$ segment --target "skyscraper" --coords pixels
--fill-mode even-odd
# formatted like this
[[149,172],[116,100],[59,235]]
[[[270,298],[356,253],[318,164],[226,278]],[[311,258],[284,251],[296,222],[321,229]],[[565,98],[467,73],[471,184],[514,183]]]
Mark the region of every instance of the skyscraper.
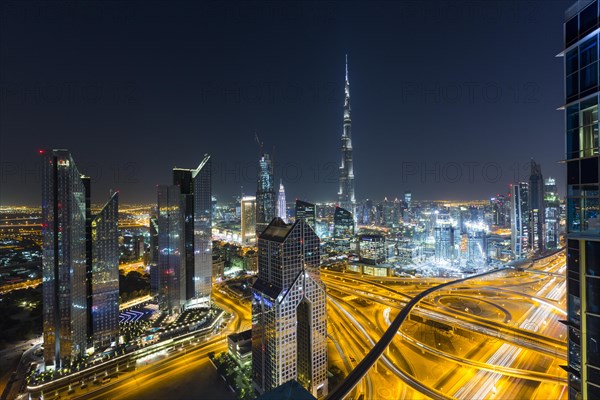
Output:
[[184,252],[182,259],[185,270],[185,288],[187,307],[195,305],[210,299],[212,276],[212,204],[211,159],[209,155],[205,155],[203,159],[196,169],[173,168],[173,184],[180,188],[180,204],[183,232],[183,244]]
[[257,210],[256,201],[256,197],[252,196],[244,196],[241,200],[241,226],[240,239],[243,244],[256,244],[256,208]]
[[61,368],[67,360],[82,355],[87,348],[88,330],[88,300],[86,236],[86,187],[70,153],[66,150],[43,151],[42,200],[43,279],[43,318],[44,358],[47,367],[53,362],[55,368]]
[[546,228],[545,247],[549,250],[553,250],[559,247],[560,241],[560,204],[555,179],[550,177],[546,179],[544,187],[545,218]]
[[178,185],[158,185],[158,243],[159,253],[158,260],[159,282],[159,296],[158,301],[160,310],[170,313],[177,313],[181,311],[187,301],[186,290],[186,274],[185,261],[183,212],[181,208],[181,191]]
[[458,242],[457,237],[459,233],[456,225],[456,221],[450,218],[449,214],[439,214],[437,217],[434,229],[435,249],[435,259],[439,261],[442,260],[451,261],[456,259],[458,255],[457,246]]
[[159,282],[158,259],[159,255],[158,246],[158,219],[156,215],[153,215],[150,219],[149,223],[150,249],[149,247],[150,257],[150,292],[152,296],[158,296],[159,292]]
[[118,192],[115,192],[99,213],[93,217],[91,224],[92,248],[92,276],[91,283],[92,305],[91,312],[93,345],[96,349],[108,346],[117,341],[119,330],[119,255],[118,240],[119,236],[118,225]]
[[353,163],[352,146],[350,104],[350,94],[347,55],[346,58],[345,93],[343,120],[343,133],[341,139],[341,164],[339,170],[339,190],[338,194],[339,202],[339,207],[350,211],[354,217],[356,204],[355,200],[354,183]]
[[279,189],[277,207],[277,217],[281,218],[285,223],[287,220],[286,202],[285,189],[281,181],[280,180],[280,185]]
[[42,191],[43,293],[43,328],[45,365],[60,368],[84,353],[88,347],[107,345],[116,340],[118,335],[119,293],[118,248],[118,194],[114,193],[98,215],[92,216],[90,205],[91,179],[80,174],[68,150],[39,151],[43,156]]
[[333,237],[339,239],[350,239],[354,234],[354,222],[352,213],[347,210],[340,207],[336,207],[334,214],[334,228]]
[[314,230],[316,229],[316,206],[315,204],[300,200],[297,199],[295,203],[295,220],[304,219],[309,226]]
[[296,380],[316,397],[327,395],[327,336],[326,295],[325,288],[319,277],[320,254],[319,239],[313,230],[301,217],[293,224],[285,224],[281,219],[275,218],[259,237],[258,246],[258,278],[252,287],[252,375],[253,385],[261,394],[291,380]]
[[259,160],[256,197],[256,234],[259,235],[267,226],[275,216],[276,200],[272,160],[268,154],[264,153]]
[[530,248],[529,239],[529,186],[527,182],[520,182],[511,186],[511,249],[516,260],[527,256]]
[[568,380],[569,400],[600,398],[600,310],[600,220],[598,188],[599,181],[598,114],[599,79],[597,74],[599,38],[598,34],[599,24],[598,1],[578,1],[566,11],[564,29],[564,50],[560,55],[564,56],[565,80],[565,120],[567,152],[566,156],[567,172],[567,306],[568,346]]
[[544,182],[541,170],[541,166],[531,159],[531,171],[529,181],[529,243],[531,250],[534,254],[539,254],[544,252],[545,248],[545,222],[544,199]]
[[487,226],[481,222],[472,222],[470,221],[465,223],[467,234],[467,265],[472,266],[481,266],[485,264],[487,260],[487,240],[486,242]]

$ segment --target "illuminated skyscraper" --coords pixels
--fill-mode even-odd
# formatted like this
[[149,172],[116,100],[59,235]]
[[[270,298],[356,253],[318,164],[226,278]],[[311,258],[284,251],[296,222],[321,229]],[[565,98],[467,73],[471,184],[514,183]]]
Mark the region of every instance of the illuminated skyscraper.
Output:
[[150,219],[149,230],[150,242],[150,246],[149,250],[150,254],[150,292],[152,296],[158,296],[159,290],[159,282],[158,259],[158,220],[155,214]]
[[256,198],[256,234],[259,235],[267,226],[275,216],[276,208],[276,197],[274,185],[273,165],[269,154],[265,153],[261,157],[259,161],[257,185]]
[[488,228],[483,222],[469,222],[471,221],[465,223],[467,234],[467,264],[471,266],[481,266],[485,264],[487,260],[487,242],[486,237]]
[[252,287],[252,374],[253,386],[261,393],[275,388],[291,380],[296,380],[317,398],[327,394],[327,336],[326,295],[325,288],[319,277],[320,254],[318,237],[302,217],[293,224],[285,224],[281,219],[275,218],[258,239],[258,278]]
[[80,174],[68,150],[39,151],[43,156],[42,193],[43,287],[43,328],[45,365],[61,368],[78,356],[82,356],[88,347],[107,345],[116,340],[118,333],[119,279],[118,264],[118,194],[114,193],[98,215],[92,216],[90,206],[90,178]]
[[300,200],[297,199],[295,203],[295,218],[296,220],[300,219],[304,219],[309,226],[314,230],[316,229],[316,206],[315,204]]
[[529,181],[529,243],[531,250],[534,254],[539,254],[544,252],[545,248],[545,221],[544,198],[544,182],[541,170],[541,166],[531,159],[531,171]]
[[183,211],[181,205],[181,194],[180,187],[176,185],[158,185],[158,243],[159,253],[158,260],[159,282],[159,296],[158,301],[160,310],[170,313],[177,313],[181,311],[187,301],[186,290],[186,274],[185,263]]
[[600,82],[598,74],[599,20],[598,1],[576,1],[565,13],[564,36],[564,51],[559,55],[564,56],[565,80],[565,108],[567,182],[567,294],[568,360],[567,364],[569,400],[584,399],[600,399],[600,286],[600,201],[598,188],[599,182],[598,103]]
[[354,221],[352,213],[347,210],[340,207],[336,207],[334,214],[334,228],[333,237],[339,239],[350,239],[354,234]]
[[287,220],[286,202],[285,189],[281,181],[280,180],[280,185],[279,189],[277,207],[277,217],[281,218],[285,223]]
[[511,186],[511,248],[515,259],[526,258],[530,249],[529,240],[529,186],[527,182],[520,182]]
[[43,321],[44,355],[46,366],[54,364],[55,368],[61,368],[67,360],[83,354],[88,346],[88,300],[86,236],[86,187],[70,153],[66,150],[43,151],[42,200],[43,280]]
[[544,189],[545,216],[546,230],[545,245],[546,249],[551,250],[558,248],[560,241],[560,204],[555,179],[551,178],[546,179]]
[[343,121],[343,133],[341,139],[341,164],[339,170],[339,190],[338,194],[339,202],[339,207],[350,211],[354,217],[356,207],[354,187],[353,159],[352,148],[350,94],[347,57],[346,55],[345,95]]
[[187,301],[189,306],[208,300],[211,294],[212,268],[212,200],[211,169],[211,159],[209,155],[205,155],[203,159],[196,169],[173,168],[173,184],[179,186],[180,192],[183,233],[184,253],[182,260],[186,271],[185,288]]
[[118,192],[115,192],[99,213],[93,217],[91,224],[92,246],[92,280],[91,284],[92,302],[91,316],[92,320],[92,332],[93,344],[96,349],[108,346],[117,341],[119,330],[119,269]]
[[252,196],[244,196],[241,200],[241,226],[240,239],[243,244],[256,244],[256,197]]
[[435,248],[435,259],[438,260],[454,261],[458,256],[458,251],[457,249],[459,232],[456,225],[456,221],[450,218],[449,214],[439,214],[436,219],[434,230]]

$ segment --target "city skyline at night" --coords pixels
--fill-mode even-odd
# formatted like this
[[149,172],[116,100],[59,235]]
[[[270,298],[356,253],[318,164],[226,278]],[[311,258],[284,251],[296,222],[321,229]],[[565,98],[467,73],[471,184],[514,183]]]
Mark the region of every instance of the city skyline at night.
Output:
[[286,1],[28,1],[8,0],[0,3],[0,316],[0,400],[198,399],[221,400],[474,400],[576,400],[600,398],[600,272],[600,0],[486,1],[459,0],[342,2]]

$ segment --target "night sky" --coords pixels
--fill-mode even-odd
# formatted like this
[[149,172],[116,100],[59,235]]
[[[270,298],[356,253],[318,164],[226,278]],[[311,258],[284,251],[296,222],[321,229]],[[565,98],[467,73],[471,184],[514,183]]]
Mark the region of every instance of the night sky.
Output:
[[356,198],[396,197],[410,189],[415,199],[483,199],[506,191],[510,182],[528,177],[528,163],[532,157],[541,163],[544,176],[555,176],[563,193],[564,113],[556,110],[563,102],[563,64],[555,55],[561,51],[564,12],[573,1],[500,1],[320,2],[150,2],[1,2],[0,10],[0,204],[40,204],[39,149],[69,148],[81,172],[92,176],[93,202],[105,202],[110,188],[120,189],[123,203],[156,201],[156,184],[170,183],[172,166],[194,168],[206,152],[213,156],[213,193],[223,202],[242,192],[252,194],[256,191],[257,135],[276,161],[276,182],[283,179],[289,201],[297,197],[312,201],[336,200],[343,104],[344,57],[349,57]]

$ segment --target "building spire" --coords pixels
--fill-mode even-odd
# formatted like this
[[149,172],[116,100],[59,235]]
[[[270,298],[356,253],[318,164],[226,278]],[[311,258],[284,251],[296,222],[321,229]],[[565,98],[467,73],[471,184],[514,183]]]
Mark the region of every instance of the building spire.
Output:
[[347,83],[349,79],[348,74],[348,57],[346,53],[346,72],[345,79]]

